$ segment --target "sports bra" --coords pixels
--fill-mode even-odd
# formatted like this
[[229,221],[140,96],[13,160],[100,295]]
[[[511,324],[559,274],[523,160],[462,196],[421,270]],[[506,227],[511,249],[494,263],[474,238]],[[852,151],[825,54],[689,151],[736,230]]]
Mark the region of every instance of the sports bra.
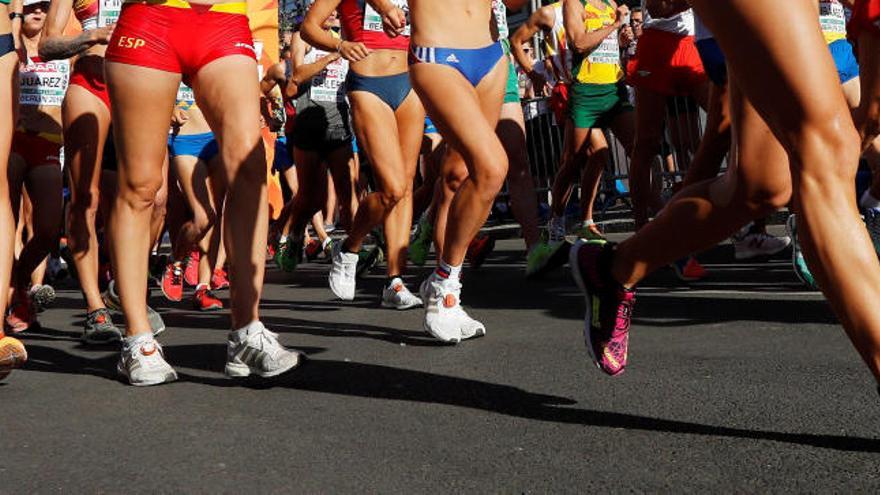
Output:
[[73,7],[74,15],[81,25],[83,30],[92,30],[98,28],[98,20],[101,0],[74,0]]
[[[353,42],[360,42],[370,49],[385,49],[407,51],[409,46],[409,38],[410,30],[409,22],[403,35],[393,38],[387,36],[384,32],[381,16],[364,0],[343,0],[339,7],[340,18],[345,40]],[[392,0],[393,4],[408,14],[409,8],[406,0]]]

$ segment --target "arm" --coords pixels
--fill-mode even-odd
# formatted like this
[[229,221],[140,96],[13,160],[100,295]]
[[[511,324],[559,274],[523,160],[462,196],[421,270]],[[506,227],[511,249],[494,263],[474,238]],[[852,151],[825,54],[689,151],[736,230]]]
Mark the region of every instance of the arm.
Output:
[[[12,0],[8,6],[8,15],[17,14],[19,15],[11,20],[11,33],[13,37],[13,42],[16,50],[20,49],[21,45],[20,31],[23,20],[21,16],[23,9],[23,4],[22,0]],[[5,11],[3,15],[6,15]]]
[[686,0],[646,0],[645,4],[645,8],[652,17],[661,18],[668,18],[689,9],[690,6]]
[[510,38],[512,54],[514,58],[527,74],[533,71],[533,61],[525,53],[522,48],[523,43],[528,41],[540,30],[548,30],[552,28],[553,21],[550,17],[550,10],[546,7],[542,7],[529,17],[527,21],[516,30]]
[[306,44],[299,36],[295,36],[292,45],[292,66],[293,72],[291,80],[294,86],[299,86],[309,81],[324,70],[328,65],[339,58],[339,53],[332,53],[311,64],[305,64],[304,61]]
[[587,55],[599,47],[605,38],[620,27],[624,17],[629,10],[626,6],[617,6],[617,15],[614,23],[588,33],[584,25],[585,13],[583,5],[580,0],[566,0],[563,7],[564,23],[568,43],[578,54]]
[[389,0],[366,0],[383,19],[383,29],[388,36],[393,38],[402,34],[406,27],[406,15],[403,10],[397,7]]
[[341,40],[334,37],[322,27],[323,24],[333,11],[337,10],[341,0],[317,0],[310,8],[303,22],[301,29],[301,34],[304,40],[310,45],[325,51],[338,53],[351,62],[357,62],[367,57],[372,52],[362,43],[357,43]]
[[67,59],[79,54],[98,44],[106,45],[108,43],[114,27],[110,26],[89,31],[85,31],[75,36],[64,36],[63,31],[68,21],[72,6],[72,0],[55,0],[50,5],[43,33],[39,45],[39,54],[42,60],[50,60]]
[[276,86],[280,86],[285,78],[283,62],[272,66],[266,73],[260,83],[260,87],[262,95],[268,95]]

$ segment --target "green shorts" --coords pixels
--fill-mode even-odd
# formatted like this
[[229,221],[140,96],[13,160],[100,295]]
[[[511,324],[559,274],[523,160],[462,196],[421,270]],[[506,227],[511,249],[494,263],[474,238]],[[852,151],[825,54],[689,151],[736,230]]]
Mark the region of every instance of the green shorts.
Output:
[[633,107],[629,102],[626,88],[623,83],[609,84],[588,84],[576,83],[571,86],[569,105],[569,115],[573,121],[575,128],[603,128],[609,126],[615,117],[624,112],[632,111]]

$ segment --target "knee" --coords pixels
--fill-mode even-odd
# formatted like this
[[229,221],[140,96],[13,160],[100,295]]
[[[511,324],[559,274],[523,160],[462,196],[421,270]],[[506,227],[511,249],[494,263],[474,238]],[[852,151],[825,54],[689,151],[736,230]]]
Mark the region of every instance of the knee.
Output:
[[860,154],[861,144],[859,136],[851,125],[837,125],[833,120],[815,125],[807,125],[801,131],[792,149],[792,158],[800,170],[799,189],[821,191],[842,186],[851,188],[855,178]]
[[411,194],[411,189],[403,182],[398,182],[396,183],[390,183],[385,185],[379,195],[382,204],[386,212],[392,209],[401,201],[405,198],[407,194]]
[[258,134],[255,138],[250,132],[240,136],[233,135],[226,138],[222,148],[221,156],[228,175],[230,183],[244,183],[251,184],[265,182],[266,174],[265,150],[262,139]]
[[506,154],[503,149],[499,147],[495,152],[488,152],[482,151],[475,157],[474,164],[474,171],[471,177],[475,185],[480,192],[493,198],[502,188],[507,175],[508,167],[508,162]]
[[76,188],[71,197],[70,208],[75,217],[85,215],[95,216],[100,202],[100,190],[96,187]]
[[212,211],[200,213],[194,216],[193,224],[200,237],[207,235],[217,224],[218,220],[216,214]]
[[157,180],[153,179],[148,179],[137,181],[124,181],[120,184],[120,188],[117,199],[130,208],[137,211],[143,211],[153,208],[156,204],[156,196],[162,185],[161,177]]
[[470,176],[466,167],[463,163],[451,170],[447,170],[444,176],[444,185],[447,190],[452,191],[456,191],[460,188],[462,183]]
[[754,218],[758,218],[765,217],[787,206],[791,201],[792,190],[790,182],[786,181],[783,183],[758,185],[758,187],[753,187],[746,191],[744,204]]

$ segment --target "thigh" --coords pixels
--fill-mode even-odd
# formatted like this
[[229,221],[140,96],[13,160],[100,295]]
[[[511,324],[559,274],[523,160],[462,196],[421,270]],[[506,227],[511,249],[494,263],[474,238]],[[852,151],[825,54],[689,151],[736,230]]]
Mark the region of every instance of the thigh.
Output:
[[664,126],[666,106],[666,97],[649,89],[638,87],[635,92],[635,123],[636,129],[635,140],[657,140],[661,139]]
[[163,164],[166,158],[168,129],[181,75],[158,70],[107,61],[105,66],[113,112],[114,136],[119,164],[119,184],[134,187],[148,185],[157,189],[161,187]]
[[66,167],[70,176],[72,194],[76,196],[81,191],[98,188],[100,182],[102,158],[111,120],[110,112],[106,105],[96,96],[80,86],[70,85],[63,103],[62,118],[65,145]]
[[222,148],[227,140],[234,137],[236,143],[244,143],[248,146],[257,146],[261,140],[260,129],[260,96],[255,59],[240,55],[234,55],[218,59],[208,64],[200,70],[192,82],[198,104]]
[[171,160],[171,164],[187,202],[194,214],[201,215],[206,215],[208,211],[212,209],[207,185],[208,175],[207,165],[201,160],[196,157],[185,155],[180,155],[175,157]]
[[417,170],[424,132],[425,110],[416,92],[412,90],[407,98],[395,112],[401,151],[410,184],[414,178]]
[[[371,93],[363,91],[354,91],[349,94],[354,122],[354,126],[359,146],[366,151],[374,177],[380,190],[392,184],[397,184],[403,180],[404,172],[404,163],[400,144],[398,123],[393,110],[377,96]],[[348,159],[342,156],[335,159],[329,159],[331,172],[337,173],[342,159]]]
[[35,225],[41,225],[46,222],[53,226],[60,226],[63,205],[62,184],[62,175],[60,167],[48,165],[34,168],[27,172],[25,183],[26,188],[31,201],[33,221]]

